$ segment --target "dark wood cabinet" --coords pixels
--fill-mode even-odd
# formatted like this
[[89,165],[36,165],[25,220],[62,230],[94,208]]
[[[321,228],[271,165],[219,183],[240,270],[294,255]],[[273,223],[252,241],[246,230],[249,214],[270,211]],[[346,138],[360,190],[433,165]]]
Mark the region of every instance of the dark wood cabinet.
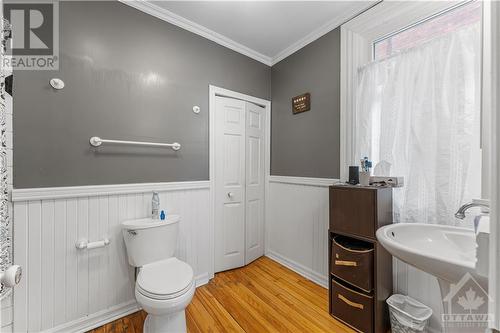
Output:
[[392,292],[392,257],[376,240],[376,231],[379,227],[392,223],[392,187],[368,187],[344,185],[335,185],[330,187],[329,259],[329,309],[332,316],[360,332],[369,333],[383,333],[388,332],[390,328],[388,308],[385,302]]

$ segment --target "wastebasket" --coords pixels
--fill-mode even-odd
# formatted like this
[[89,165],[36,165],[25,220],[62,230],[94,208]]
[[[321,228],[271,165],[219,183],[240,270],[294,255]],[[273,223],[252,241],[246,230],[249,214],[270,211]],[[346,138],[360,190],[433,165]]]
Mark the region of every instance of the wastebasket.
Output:
[[386,301],[389,306],[392,333],[421,333],[426,332],[427,323],[432,313],[432,309],[408,296],[397,294],[395,294],[390,297]]

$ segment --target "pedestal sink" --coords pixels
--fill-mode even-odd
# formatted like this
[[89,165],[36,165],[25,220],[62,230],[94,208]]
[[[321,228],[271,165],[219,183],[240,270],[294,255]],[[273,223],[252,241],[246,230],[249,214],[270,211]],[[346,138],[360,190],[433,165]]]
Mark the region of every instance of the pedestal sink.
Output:
[[[441,291],[444,309],[446,310],[448,305],[445,299],[454,284],[459,286],[461,281],[470,274],[484,290],[487,290],[487,278],[476,273],[476,241],[474,231],[470,229],[441,225],[436,225],[416,223],[401,223],[384,226],[377,231],[376,236],[382,246],[395,257],[419,269],[437,277]],[[485,330],[469,328],[465,332],[483,332]],[[452,332],[463,332],[459,331],[443,328],[443,331]]]
[[469,229],[442,225],[438,225],[415,223],[400,223],[386,226],[379,229],[376,234],[377,238],[384,248],[394,256],[407,263],[437,277],[452,283],[457,283],[467,272],[475,276],[476,250],[475,233]]

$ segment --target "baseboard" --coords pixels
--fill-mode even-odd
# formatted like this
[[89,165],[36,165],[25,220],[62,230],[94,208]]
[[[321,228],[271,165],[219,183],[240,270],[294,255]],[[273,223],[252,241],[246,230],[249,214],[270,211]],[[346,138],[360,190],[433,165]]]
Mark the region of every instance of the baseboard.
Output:
[[264,255],[274,260],[297,273],[317,284],[325,288],[328,288],[328,284],[327,277],[314,271],[309,268],[304,266],[277,253],[271,250],[270,250]]
[[63,324],[42,332],[43,333],[57,333],[80,332],[86,332],[95,328],[96,328],[132,313],[141,310],[135,301],[136,300],[121,304],[76,320]]
[[196,285],[197,288],[204,285],[208,283],[210,279],[209,276],[208,272],[201,274],[195,277],[195,281]]
[[[141,309],[135,301],[131,301],[96,313],[58,326],[42,332],[43,333],[56,333],[79,332],[85,332],[101,326],[140,310]],[[209,283],[209,278],[208,273],[204,273],[195,277],[196,288]]]

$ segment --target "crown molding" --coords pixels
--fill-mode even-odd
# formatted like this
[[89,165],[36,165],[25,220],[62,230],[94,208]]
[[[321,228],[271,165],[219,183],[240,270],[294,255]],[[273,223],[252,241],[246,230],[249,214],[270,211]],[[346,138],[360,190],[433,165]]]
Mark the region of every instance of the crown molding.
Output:
[[340,26],[345,21],[344,17],[337,16],[337,17],[331,20],[324,25],[317,29],[307,35],[278,53],[275,57],[272,58],[272,65],[274,65],[301,49],[312,42],[318,39],[329,32]]
[[381,2],[381,0],[375,0],[373,1],[367,2],[367,6],[360,8],[351,8],[352,10],[351,16],[347,17],[344,15],[339,15],[334,18],[326,23],[322,26],[307,35],[278,53],[277,55],[272,58],[272,65],[274,65],[280,61],[284,59],[301,49],[307,45],[323,36],[336,28],[349,21],[354,17]]
[[[266,65],[272,66],[314,41],[343,24],[351,18],[346,19],[345,15],[341,15],[337,16],[325,24],[294,43],[283,50],[273,57],[270,57],[241,44],[225,36],[187,19],[168,10],[152,3],[146,0],[117,0],[123,3],[143,12],[210,40],[222,46],[249,57]],[[379,0],[369,2],[368,8],[379,2]],[[355,16],[357,12],[365,10],[353,10]]]
[[121,2],[134,8],[172,24],[191,32],[210,40],[218,44],[251,58],[264,64],[270,66],[272,65],[272,58],[262,54],[235,41],[207,28],[178,15],[168,10],[144,0],[118,0]]

